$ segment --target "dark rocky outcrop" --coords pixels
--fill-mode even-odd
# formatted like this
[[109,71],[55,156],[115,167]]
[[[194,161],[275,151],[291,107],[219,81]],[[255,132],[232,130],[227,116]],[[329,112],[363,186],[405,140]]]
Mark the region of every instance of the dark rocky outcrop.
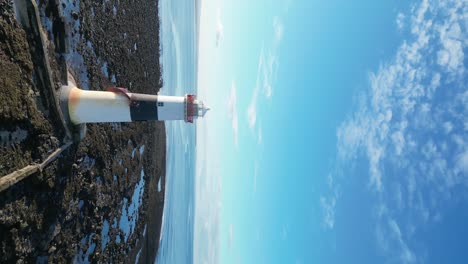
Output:
[[[39,262],[70,263],[80,251],[85,252],[89,250],[89,262],[134,262],[140,249],[140,263],[153,262],[158,246],[164,200],[164,190],[158,193],[157,184],[161,177],[163,187],[165,179],[165,127],[163,122],[143,122],[128,124],[113,123],[88,125],[86,137],[78,144],[73,145],[41,172],[36,173],[0,194],[0,263],[32,263]],[[49,94],[38,78],[38,70],[43,70],[38,62],[48,57],[50,78],[55,90],[59,89],[66,73],[66,60],[65,51],[69,52],[64,29],[81,36],[76,44],[76,52],[83,55],[89,81],[89,89],[102,90],[110,86],[128,87],[132,92],[157,93],[162,83],[159,61],[159,25],[157,1],[83,1],[78,12],[73,11],[72,20],[80,22],[80,29],[72,28],[61,15],[64,7],[54,0],[37,2],[42,19],[47,18],[51,23],[52,30],[42,27],[41,31],[47,39],[44,56],[37,52],[37,43],[15,19],[12,1],[0,0],[0,177],[30,164],[39,163],[64,142],[66,134],[53,108]],[[139,181],[142,167],[145,172],[143,202],[139,209],[139,217],[134,231],[126,241],[115,242],[122,231],[111,226],[108,233],[109,241],[101,251],[101,233],[105,221],[112,223],[113,219],[119,219],[122,213],[123,199],[130,199]],[[103,62],[107,62],[107,72],[103,72]],[[144,150],[141,155],[138,149],[144,145]],[[147,228],[146,236],[142,236],[146,224]]]

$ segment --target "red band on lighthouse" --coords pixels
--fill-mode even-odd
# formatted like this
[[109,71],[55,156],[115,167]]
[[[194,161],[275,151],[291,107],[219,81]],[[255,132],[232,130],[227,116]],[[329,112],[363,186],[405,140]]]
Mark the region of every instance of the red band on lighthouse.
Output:
[[186,102],[185,117],[185,121],[189,123],[193,123],[193,119],[195,114],[194,103],[195,99],[195,95],[190,95],[190,94],[186,96]]

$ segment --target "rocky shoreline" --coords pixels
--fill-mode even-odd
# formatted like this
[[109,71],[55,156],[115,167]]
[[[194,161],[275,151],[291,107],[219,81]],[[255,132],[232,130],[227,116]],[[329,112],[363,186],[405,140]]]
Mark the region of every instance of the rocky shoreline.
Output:
[[[41,173],[37,173],[0,194],[0,262],[4,263],[109,262],[125,263],[138,261],[142,263],[154,262],[158,247],[164,201],[165,165],[165,127],[163,122],[142,122],[128,124],[120,123],[88,125],[86,136],[79,144],[74,144]],[[49,41],[47,48],[53,82],[58,90],[63,79],[63,65],[68,64],[82,87],[100,91],[112,86],[126,87],[135,92],[156,94],[162,86],[160,60],[158,1],[137,1],[130,3],[122,1],[87,2],[71,1],[40,1],[36,2],[40,10],[43,32]],[[53,111],[43,87],[38,82],[36,64],[38,58],[30,39],[16,19],[12,1],[0,0],[0,92],[2,100],[0,104],[0,177],[34,162],[39,162],[62,143],[65,133]],[[69,45],[60,41],[60,24],[66,29]],[[60,52],[66,48],[66,55]]]

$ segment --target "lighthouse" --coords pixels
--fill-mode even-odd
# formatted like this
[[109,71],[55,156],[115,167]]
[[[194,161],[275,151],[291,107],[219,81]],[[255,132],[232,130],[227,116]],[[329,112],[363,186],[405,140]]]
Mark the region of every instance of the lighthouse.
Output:
[[66,119],[75,125],[90,123],[117,122],[129,122],[151,120],[159,120],[163,121],[172,120],[183,120],[188,123],[193,123],[195,119],[203,117],[210,108],[205,105],[202,101],[197,99],[195,95],[189,94],[182,96],[173,96],[153,95],[134,93],[129,92],[127,89],[118,87],[109,88],[105,91],[92,91],[79,89],[74,82],[69,82],[69,84],[62,86],[60,98],[62,111]]

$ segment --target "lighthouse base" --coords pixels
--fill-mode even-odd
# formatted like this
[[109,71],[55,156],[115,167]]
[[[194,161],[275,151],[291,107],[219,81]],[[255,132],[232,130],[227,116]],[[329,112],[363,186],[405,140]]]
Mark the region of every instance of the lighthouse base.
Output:
[[76,143],[80,142],[86,135],[86,123],[80,124],[74,124],[71,120],[69,110],[69,97],[72,87],[76,87],[75,81],[72,75],[68,72],[68,85],[62,85],[60,91],[60,107],[65,121],[67,126],[70,131],[72,138],[72,140]]

